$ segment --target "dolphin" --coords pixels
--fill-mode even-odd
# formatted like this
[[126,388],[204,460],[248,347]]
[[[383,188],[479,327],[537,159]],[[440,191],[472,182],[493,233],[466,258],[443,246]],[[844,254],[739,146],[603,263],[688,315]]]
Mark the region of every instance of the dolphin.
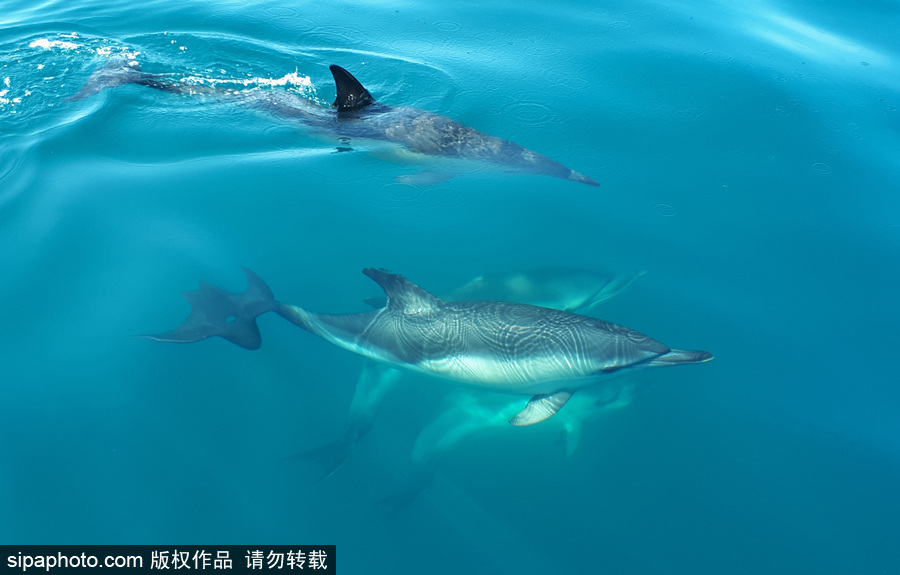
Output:
[[[482,132],[436,113],[409,107],[392,107],[376,101],[365,87],[348,71],[337,65],[329,66],[336,86],[336,97],[331,110],[289,92],[271,91],[238,90],[188,83],[169,75],[143,73],[135,61],[125,63],[112,61],[108,65],[92,74],[82,89],[68,99],[77,100],[96,94],[106,87],[135,84],[177,94],[204,95],[246,103],[275,115],[299,121],[316,131],[339,139],[342,143],[340,150],[347,150],[346,142],[360,139],[384,141],[398,145],[409,151],[431,157],[440,157],[487,163],[510,170],[551,176],[595,186],[599,185],[596,181],[545,156],[514,143]],[[432,180],[447,178],[426,173],[402,179],[410,183],[428,183]]]
[[[398,492],[383,499],[379,503],[387,508],[398,510],[411,502],[430,484],[437,471],[441,458],[462,442],[473,436],[479,436],[492,431],[503,432],[504,428],[508,428],[507,419],[518,411],[517,404],[496,394],[474,394],[468,391],[456,390],[446,401],[446,409],[419,433],[414,445],[411,460],[411,473],[403,488]],[[586,421],[628,406],[649,385],[629,379],[616,380],[595,386],[573,397],[566,410],[552,420],[560,425],[565,436],[565,458],[570,459],[576,450],[580,440],[582,424]]]
[[[614,297],[646,272],[642,269],[629,274],[618,274],[599,270],[575,268],[537,268],[510,272],[497,272],[480,275],[441,295],[442,300],[493,300],[532,304],[550,308],[572,310],[584,307],[589,309]],[[323,470],[322,481],[338,471],[352,454],[357,445],[373,426],[382,401],[400,379],[400,372],[371,360],[366,362],[357,380],[344,432],[337,439],[290,456],[289,459],[311,460]],[[578,420],[566,417],[567,437],[571,445],[577,434]],[[385,298],[366,298],[366,303],[379,308],[385,306]]]
[[637,279],[646,273],[643,269],[627,274],[615,274],[601,270],[574,268],[548,267],[522,271],[488,273],[475,278],[444,295],[445,300],[509,300],[544,307],[569,311],[583,309],[588,310],[614,297],[623,291]]
[[[588,310],[618,295],[646,272],[643,268],[625,275],[597,269],[558,267],[543,267],[524,270],[493,272],[480,275],[449,291],[441,294],[440,299],[454,301],[479,300],[509,301],[569,311]],[[383,307],[384,297],[372,297],[363,301],[374,307]]]
[[386,306],[378,310],[351,314],[324,314],[276,301],[269,287],[252,271],[244,269],[249,285],[245,294],[233,294],[204,282],[197,291],[184,293],[193,309],[187,319],[173,331],[143,337],[159,341],[186,343],[219,336],[247,349],[257,349],[261,340],[255,317],[270,311],[337,346],[385,364],[499,392],[534,396],[509,422],[517,426],[537,424],[558,412],[575,392],[603,380],[604,376],[630,368],[702,363],[714,358],[709,352],[672,349],[632,329],[574,313],[518,303],[489,301],[445,302],[401,276],[379,269],[367,268],[362,272],[379,284],[386,294]]

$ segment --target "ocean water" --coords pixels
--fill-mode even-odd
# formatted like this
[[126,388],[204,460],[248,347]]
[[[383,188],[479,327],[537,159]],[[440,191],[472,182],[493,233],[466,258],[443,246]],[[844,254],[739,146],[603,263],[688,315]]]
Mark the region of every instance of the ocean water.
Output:
[[[0,539],[3,543],[338,544],[341,573],[900,573],[900,389],[896,363],[900,314],[900,76],[896,2],[561,1],[557,2],[233,2],[4,0],[0,12],[0,398]],[[374,425],[343,466],[327,479],[307,460],[292,456],[341,436],[364,360],[269,315],[259,318],[264,344],[252,353],[217,338],[189,345],[163,344],[134,336],[173,329],[190,311],[181,294],[204,280],[234,292],[246,289],[241,265],[260,273],[279,299],[318,311],[357,312],[379,291],[360,269],[387,267],[437,294],[487,272],[562,267],[646,272],[623,293],[589,312],[647,334],[671,346],[712,351],[712,363],[633,374],[646,389],[626,405],[583,419],[576,445],[557,416],[530,428],[486,424],[496,398],[460,396],[454,384],[407,374],[384,395]],[[239,103],[123,85],[71,102],[92,73],[117,58],[137,61],[142,70],[247,90],[284,91],[327,107],[335,95],[328,64],[345,66],[383,103],[427,109],[540,152],[598,180],[599,188],[544,176],[456,165],[458,176],[428,185],[410,185],[404,177],[439,165],[368,142],[342,142]],[[382,501],[407,486],[430,433],[445,440],[430,452],[435,476],[399,506]],[[485,424],[442,437],[440,429],[467,402],[489,407],[459,415]]]

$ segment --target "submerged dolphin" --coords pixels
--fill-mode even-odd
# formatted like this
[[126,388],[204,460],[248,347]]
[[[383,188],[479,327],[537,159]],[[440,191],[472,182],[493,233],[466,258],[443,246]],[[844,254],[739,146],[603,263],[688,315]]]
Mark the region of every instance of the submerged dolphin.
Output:
[[[619,274],[597,269],[558,267],[547,267],[524,270],[486,273],[478,276],[440,296],[444,300],[456,301],[477,300],[507,301],[569,311],[584,309],[588,310],[618,295],[646,272],[642,269],[628,274]],[[383,307],[385,298],[376,298],[367,298],[364,302],[375,307]]]
[[[485,300],[508,301],[558,309],[572,310],[584,307],[591,308],[616,296],[643,274],[644,270],[629,274],[619,274],[594,269],[570,268],[537,268],[512,272],[488,273],[477,277],[442,295],[443,300]],[[373,426],[382,401],[399,380],[400,372],[375,361],[367,361],[359,375],[349,411],[347,424],[342,435],[330,442],[295,454],[290,458],[311,461],[321,466],[324,480],[334,474],[351,456],[357,445]],[[567,437],[575,437],[574,427],[578,424],[570,416],[567,420]],[[385,298],[367,298],[365,302],[375,307],[385,307]]]
[[595,383],[603,376],[629,367],[662,366],[705,362],[713,359],[709,352],[675,350],[629,328],[573,313],[517,303],[484,301],[445,302],[400,276],[369,267],[363,271],[383,288],[387,299],[384,309],[354,314],[321,314],[276,301],[267,285],[254,273],[245,269],[250,286],[244,294],[233,294],[202,282],[199,291],[185,293],[193,311],[176,330],[146,337],[165,342],[193,342],[217,335],[248,349],[257,349],[261,340],[255,317],[271,310],[294,324],[342,348],[389,365],[508,393],[534,395],[525,407],[509,421],[514,425],[530,425],[544,420],[559,411],[576,391]]
[[[377,102],[355,77],[342,67],[335,65],[329,66],[335,82],[337,94],[332,111],[288,92],[272,91],[263,92],[248,90],[239,91],[211,86],[187,83],[170,76],[143,73],[135,63],[112,62],[91,76],[83,88],[68,100],[78,100],[100,92],[104,88],[133,83],[172,93],[210,95],[225,99],[237,99],[273,114],[299,120],[313,129],[345,141],[358,138],[391,142],[423,155],[485,162],[516,171],[541,174],[597,186],[596,181],[549,158],[512,142],[486,134],[441,115],[409,107],[392,107]],[[415,177],[406,180],[416,182]]]
[[[380,504],[395,510],[405,506],[417,497],[431,482],[437,471],[441,458],[466,439],[492,431],[502,432],[508,427],[507,420],[516,413],[517,405],[494,394],[474,394],[458,391],[450,397],[445,410],[420,432],[414,445],[411,460],[411,473],[403,488],[398,492],[381,500]],[[620,379],[593,387],[573,397],[566,410],[551,420],[561,426],[565,436],[565,454],[567,459],[572,457],[580,441],[581,427],[584,422],[593,418],[630,405],[639,392],[643,392],[647,384]]]

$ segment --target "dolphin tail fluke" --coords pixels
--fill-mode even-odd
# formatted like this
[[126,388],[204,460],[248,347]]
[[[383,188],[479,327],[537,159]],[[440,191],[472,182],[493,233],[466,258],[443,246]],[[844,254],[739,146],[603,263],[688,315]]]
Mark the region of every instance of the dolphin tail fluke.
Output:
[[648,363],[651,365],[665,366],[670,365],[703,363],[712,360],[714,356],[709,352],[697,350],[670,350],[669,352],[653,359]]
[[191,306],[191,313],[185,321],[175,329],[164,333],[141,336],[156,341],[182,343],[194,342],[217,336],[221,337],[245,349],[254,350],[260,346],[261,338],[256,322],[256,317],[264,313],[275,310],[278,305],[269,287],[251,270],[242,268],[248,279],[249,286],[245,293],[234,293],[228,292],[205,282],[201,282],[199,290],[183,293]]
[[68,101],[77,101],[94,95],[107,88],[128,84],[141,84],[153,87],[160,75],[143,73],[137,63],[132,61],[110,60],[105,66],[93,72],[83,87],[75,94],[67,98]]
[[286,459],[310,461],[318,465],[324,473],[319,480],[323,481],[329,478],[341,468],[351,456],[357,441],[357,436],[353,434],[346,434],[335,441],[288,456]]

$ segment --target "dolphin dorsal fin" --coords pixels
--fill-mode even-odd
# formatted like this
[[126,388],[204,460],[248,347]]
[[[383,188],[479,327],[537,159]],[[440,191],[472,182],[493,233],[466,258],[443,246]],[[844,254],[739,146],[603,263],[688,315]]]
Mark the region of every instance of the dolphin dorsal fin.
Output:
[[343,68],[337,65],[331,65],[330,69],[335,81],[337,95],[333,105],[339,111],[344,111],[360,109],[376,102],[370,94],[353,75]]
[[443,304],[442,300],[399,275],[391,273],[382,269],[366,268],[363,273],[377,282],[384,291],[387,299],[386,305],[387,309],[402,311],[408,313],[417,313],[425,311],[433,311],[437,309]]

